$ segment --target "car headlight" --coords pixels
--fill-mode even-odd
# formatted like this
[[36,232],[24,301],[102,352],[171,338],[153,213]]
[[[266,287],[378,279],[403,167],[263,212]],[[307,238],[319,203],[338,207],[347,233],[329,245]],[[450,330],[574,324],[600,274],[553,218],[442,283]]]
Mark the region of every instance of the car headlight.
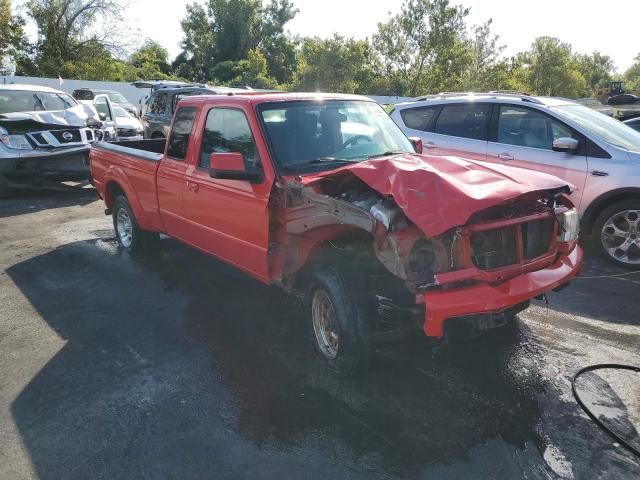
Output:
[[580,228],[580,222],[578,214],[575,208],[571,209],[556,216],[558,217],[559,229],[557,240],[560,242],[567,243],[577,240]]
[[9,134],[7,130],[0,127],[0,141],[6,146],[13,149],[32,149],[32,147],[25,135],[19,135]]

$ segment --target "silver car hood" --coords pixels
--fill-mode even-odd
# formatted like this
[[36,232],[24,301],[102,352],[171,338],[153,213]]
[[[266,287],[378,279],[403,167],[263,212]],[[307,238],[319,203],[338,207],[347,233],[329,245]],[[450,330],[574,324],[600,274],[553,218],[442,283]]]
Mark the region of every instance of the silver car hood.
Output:
[[75,126],[81,127],[86,126],[88,119],[96,123],[101,123],[95,107],[91,105],[80,104],[64,110],[52,111],[16,112],[0,114],[0,119],[15,120],[33,120],[41,123],[62,125]]

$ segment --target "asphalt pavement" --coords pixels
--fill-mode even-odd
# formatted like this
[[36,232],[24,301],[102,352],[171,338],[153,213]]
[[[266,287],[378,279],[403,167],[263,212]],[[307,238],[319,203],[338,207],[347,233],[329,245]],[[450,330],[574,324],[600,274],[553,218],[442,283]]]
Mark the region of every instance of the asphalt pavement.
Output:
[[[369,371],[355,379],[336,378],[321,368],[307,339],[299,306],[276,288],[264,286],[218,261],[170,239],[163,239],[156,251],[134,256],[117,249],[110,220],[90,189],[77,193],[32,193],[0,202],[0,479],[356,479],[401,478],[600,479],[640,478],[640,460],[612,441],[580,409],[571,396],[570,379],[580,367],[604,361],[640,365],[640,275],[609,266],[590,250],[584,273],[566,289],[520,314],[517,329],[504,329],[434,352],[420,337],[378,349]],[[597,415],[640,448],[640,374],[608,371],[584,376],[578,383],[581,394]]]

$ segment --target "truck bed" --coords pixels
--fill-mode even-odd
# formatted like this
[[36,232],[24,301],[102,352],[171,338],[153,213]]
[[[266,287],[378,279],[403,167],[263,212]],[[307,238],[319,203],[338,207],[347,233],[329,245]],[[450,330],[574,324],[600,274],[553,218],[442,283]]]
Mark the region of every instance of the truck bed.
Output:
[[143,159],[158,162],[162,157],[164,152],[166,141],[165,139],[151,139],[149,140],[141,140],[114,142],[97,142],[92,146],[95,149],[111,151]]

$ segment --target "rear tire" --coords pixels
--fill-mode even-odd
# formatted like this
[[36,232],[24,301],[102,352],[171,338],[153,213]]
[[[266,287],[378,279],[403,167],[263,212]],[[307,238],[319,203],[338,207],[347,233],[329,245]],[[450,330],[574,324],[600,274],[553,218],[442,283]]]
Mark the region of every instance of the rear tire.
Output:
[[602,211],[595,220],[593,230],[593,239],[601,253],[609,262],[622,267],[634,269],[640,269],[640,198],[613,203]]
[[121,195],[115,200],[112,210],[112,215],[115,235],[119,245],[125,250],[129,252],[139,251],[144,247],[148,248],[154,246],[159,238],[159,235],[155,232],[148,232],[141,229],[138,224],[132,209],[126,197]]
[[370,360],[372,349],[366,302],[356,281],[349,281],[349,277],[334,268],[326,268],[313,273],[311,284],[307,296],[307,307],[309,334],[316,351],[327,367],[337,374],[346,376],[354,374],[363,368]]

